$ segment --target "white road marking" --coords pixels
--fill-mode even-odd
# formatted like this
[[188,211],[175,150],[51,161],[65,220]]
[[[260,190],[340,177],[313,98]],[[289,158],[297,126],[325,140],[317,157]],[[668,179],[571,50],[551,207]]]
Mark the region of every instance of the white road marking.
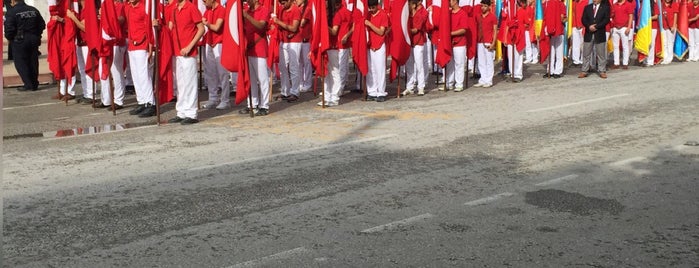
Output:
[[576,102],[565,104],[550,107],[537,109],[529,110],[526,112],[536,112],[552,110],[562,108],[578,105],[594,102],[606,100],[616,98],[627,96],[629,96],[632,94],[619,94],[617,95],[616,95],[605,97],[600,98],[592,99]]
[[508,192],[504,192],[506,193],[502,193],[483,198],[471,201],[464,204],[464,205],[468,206],[472,206],[483,205],[494,201],[499,199],[503,197],[507,197],[515,195],[514,193]]
[[60,120],[64,120],[72,118],[70,117],[60,117],[58,118],[54,118],[53,120],[57,121]]
[[235,161],[223,163],[190,168],[189,171],[194,171],[213,168],[244,163],[285,156],[305,153],[315,151],[339,147],[352,144],[368,142],[390,138],[397,136],[394,134],[390,134],[388,135],[383,135],[371,138],[362,139],[340,143],[333,144],[312,148],[298,150],[275,154],[244,159],[242,160]]
[[618,167],[627,165],[631,163],[638,162],[646,162],[647,160],[647,158],[638,156],[640,157],[634,157],[611,163],[611,164],[609,165]]
[[8,110],[18,109],[25,108],[38,107],[42,106],[46,106],[56,104],[60,104],[63,102],[53,102],[49,103],[45,103],[30,105],[23,106],[7,107],[3,108],[3,111]]
[[312,252],[304,247],[299,247],[297,248],[281,252],[271,255],[252,260],[245,262],[236,264],[232,266],[226,267],[228,268],[249,267],[260,266],[273,261],[290,258],[296,255],[305,254]]
[[673,147],[673,150],[677,151],[681,151],[688,147],[688,146],[681,144],[683,145],[678,145]]
[[556,184],[570,180],[577,179],[575,178],[580,177],[576,174],[572,174],[570,175],[569,175],[554,179],[550,180],[535,184],[537,186],[547,186]]
[[392,229],[396,228],[396,227],[408,225],[412,223],[430,218],[434,217],[433,215],[429,213],[425,213],[420,215],[401,220],[381,225],[363,230],[362,229],[361,233],[374,233]]

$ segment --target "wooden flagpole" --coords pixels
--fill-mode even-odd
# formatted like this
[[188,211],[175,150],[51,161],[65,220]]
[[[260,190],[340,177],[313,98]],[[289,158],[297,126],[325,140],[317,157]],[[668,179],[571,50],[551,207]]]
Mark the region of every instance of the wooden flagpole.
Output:
[[[159,59],[160,55],[158,49],[159,40],[158,38],[160,33],[159,28],[163,26],[159,24],[159,27],[154,27],[154,43],[153,48],[154,52],[153,61],[154,59],[153,82],[153,87],[155,91],[154,95],[156,111],[156,118],[158,127],[161,123],[161,115],[159,97],[160,99],[159,76]],[[157,13],[158,0],[152,0],[151,13],[151,19],[155,18],[160,19]]]

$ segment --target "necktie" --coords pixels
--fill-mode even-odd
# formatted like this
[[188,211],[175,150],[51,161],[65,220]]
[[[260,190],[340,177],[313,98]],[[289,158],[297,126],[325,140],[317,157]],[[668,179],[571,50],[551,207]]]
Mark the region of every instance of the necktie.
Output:
[[597,11],[598,5],[593,5],[593,17],[596,17],[596,13]]

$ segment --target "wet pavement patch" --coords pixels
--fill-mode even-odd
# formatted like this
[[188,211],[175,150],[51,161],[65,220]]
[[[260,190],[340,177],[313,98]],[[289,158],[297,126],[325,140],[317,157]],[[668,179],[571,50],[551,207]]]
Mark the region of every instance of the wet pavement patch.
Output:
[[618,215],[625,208],[618,201],[610,199],[603,199],[585,196],[577,193],[572,193],[560,190],[550,189],[545,189],[525,193],[525,203],[536,206],[541,208],[545,208],[555,212],[568,212],[577,215],[585,216],[600,213],[607,213],[613,215]]
[[471,226],[466,225],[457,223],[453,224],[449,223],[440,223],[439,225],[444,231],[449,232],[458,232],[460,233],[469,231],[471,228]]

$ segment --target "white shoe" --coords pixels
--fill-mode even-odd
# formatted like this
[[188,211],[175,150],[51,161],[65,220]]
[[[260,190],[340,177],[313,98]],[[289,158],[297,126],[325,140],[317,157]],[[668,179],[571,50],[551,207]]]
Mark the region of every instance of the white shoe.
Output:
[[425,93],[424,89],[418,89],[418,91],[417,95],[420,96],[424,96],[425,94]]
[[404,90],[401,94],[403,96],[407,96],[413,94],[413,89],[408,89]]
[[481,86],[484,88],[488,88],[492,87],[492,84],[485,84]]
[[484,87],[484,84],[478,83],[474,85],[472,86],[474,87]]
[[218,110],[223,110],[230,109],[231,107],[229,103],[230,102],[222,102],[220,103],[216,106],[217,111]]
[[462,87],[458,87],[454,89],[454,92],[460,92],[464,90]]
[[213,109],[220,103],[217,101],[209,100],[203,105],[202,106],[203,109]]

